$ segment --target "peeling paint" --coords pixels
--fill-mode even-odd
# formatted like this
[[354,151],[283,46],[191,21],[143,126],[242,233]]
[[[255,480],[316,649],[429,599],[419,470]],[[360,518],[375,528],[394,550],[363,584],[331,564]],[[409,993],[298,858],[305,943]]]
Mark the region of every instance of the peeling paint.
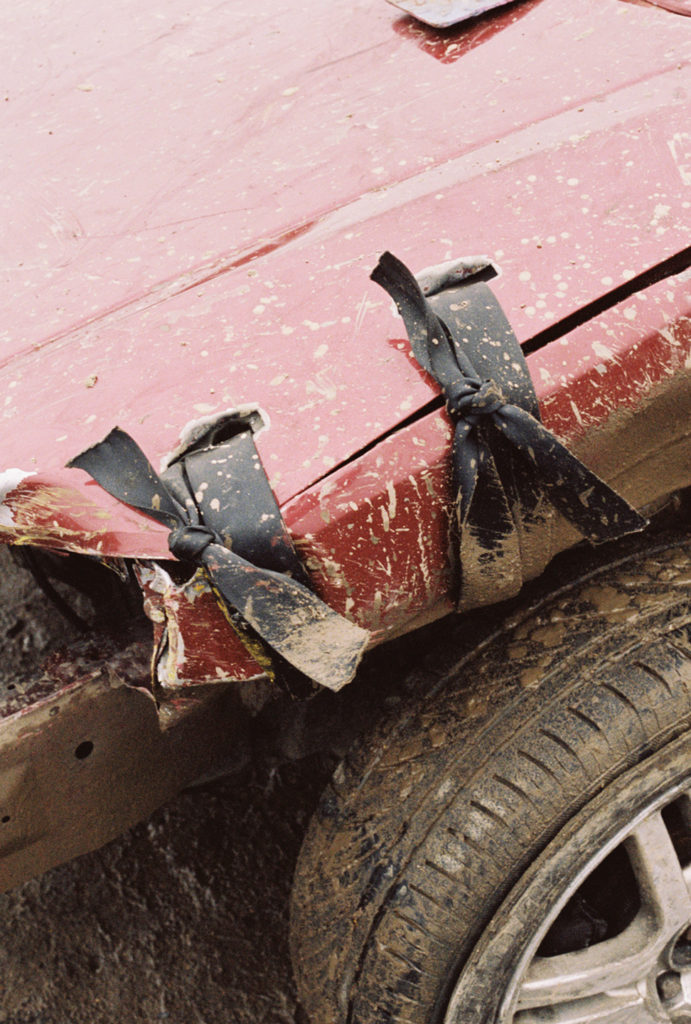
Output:
[[154,626],[154,669],[158,685],[165,690],[236,680],[255,679],[265,674],[266,668],[252,656],[221,610],[203,571],[199,569],[186,583],[176,584],[163,566],[153,563],[137,563],[135,569],[144,599],[144,611]]
[[5,503],[7,496],[12,492],[18,488],[22,481],[28,477],[36,475],[35,472],[25,471],[16,468],[12,468],[0,472],[0,526],[4,526],[9,527],[13,526],[15,521],[13,511]]

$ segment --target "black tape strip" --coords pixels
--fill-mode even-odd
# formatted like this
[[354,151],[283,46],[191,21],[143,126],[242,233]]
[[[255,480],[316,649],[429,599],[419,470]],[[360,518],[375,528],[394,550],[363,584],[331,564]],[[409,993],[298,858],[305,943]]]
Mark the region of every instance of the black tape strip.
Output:
[[244,431],[218,447],[185,455],[160,478],[134,440],[117,427],[104,440],[71,460],[67,465],[85,470],[110,494],[170,528],[169,548],[176,557],[205,567],[213,590],[229,612],[236,612],[273,651],[303,676],[335,691],[352,680],[370,635],[327,606],[306,585],[306,575],[300,564],[261,465],[249,431]]
[[[646,520],[633,507],[588,469],[540,422],[537,400],[527,366],[519,344],[495,297],[486,285],[468,280],[427,299],[413,274],[393,255],[385,252],[370,277],[392,296],[404,321],[414,355],[420,364],[440,385],[454,423],[453,458],[453,482],[459,542],[468,531],[484,552],[505,552],[507,539],[516,531],[516,516],[529,520],[546,498],[590,541],[597,544],[645,528]],[[459,601],[463,601],[463,581]]]
[[195,513],[203,524],[221,538],[223,545],[256,566],[288,574],[308,587],[308,577],[298,557],[263,467],[250,429],[243,429],[221,443],[205,449],[188,451],[165,470],[160,478],[174,494],[194,499]]

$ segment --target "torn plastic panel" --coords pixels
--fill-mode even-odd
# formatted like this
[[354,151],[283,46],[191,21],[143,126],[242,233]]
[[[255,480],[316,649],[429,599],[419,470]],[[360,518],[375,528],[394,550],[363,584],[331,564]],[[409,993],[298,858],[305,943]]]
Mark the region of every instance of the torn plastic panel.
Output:
[[389,0],[393,5],[422,22],[432,27],[447,28],[477,16],[498,7],[505,6],[513,0]]
[[596,544],[644,529],[647,521],[632,506],[587,468],[541,424],[537,400],[525,359],[515,336],[488,286],[470,279],[431,291],[427,297],[411,272],[390,253],[383,254],[371,277],[392,296],[404,321],[416,361],[440,384],[454,425],[452,475],[460,584],[459,605],[468,605],[463,567],[469,562],[480,562],[486,571],[497,574],[493,564],[520,565],[520,533],[544,516],[544,506],[549,502],[585,537]]
[[306,585],[307,577],[299,561],[265,475],[249,428],[241,424],[220,446],[194,448],[174,461],[160,478],[133,439],[116,427],[104,440],[70,461],[69,466],[85,469],[108,493],[170,528],[169,549],[179,559],[203,567],[230,625],[253,649],[254,637],[260,637],[272,653],[273,668],[287,677],[292,669],[307,679],[336,691],[352,679],[370,635],[326,605]]

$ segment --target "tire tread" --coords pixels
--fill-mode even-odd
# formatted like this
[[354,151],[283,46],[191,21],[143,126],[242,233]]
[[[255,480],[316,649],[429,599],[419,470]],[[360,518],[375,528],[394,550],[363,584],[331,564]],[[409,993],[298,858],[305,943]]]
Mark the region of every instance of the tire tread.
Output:
[[[620,621],[585,605],[598,586],[614,589],[617,575],[611,568],[600,582],[592,572],[583,583],[563,590],[515,622],[505,634],[449,674],[418,706],[404,712],[393,726],[385,722],[347,759],[341,782],[330,790],[310,828],[301,856],[294,895],[293,950],[300,995],[317,1024],[402,1024],[401,1010],[410,1024],[428,1024],[439,997],[439,977],[449,977],[473,945],[487,917],[537,853],[583,804],[623,771],[689,726],[691,699],[690,615],[683,590],[662,582],[637,586],[635,571],[670,573],[670,557],[664,550],[652,561],[649,554],[618,565],[628,602],[642,594],[640,622]],[[541,629],[548,616],[571,611],[578,615],[566,649],[534,650],[523,638]],[[418,975],[414,983],[403,972],[392,976],[390,954],[400,963],[425,957],[425,944],[437,971]],[[467,680],[483,711],[468,715]],[[529,648],[509,674],[511,645]],[[372,874],[377,861],[391,871]],[[318,935],[331,937],[327,948]],[[425,924],[434,915],[434,927]]]

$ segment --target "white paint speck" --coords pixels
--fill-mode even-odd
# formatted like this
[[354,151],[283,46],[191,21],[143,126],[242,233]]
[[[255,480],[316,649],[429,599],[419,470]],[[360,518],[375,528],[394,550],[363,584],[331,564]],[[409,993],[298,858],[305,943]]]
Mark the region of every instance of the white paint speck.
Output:
[[613,357],[613,352],[605,345],[599,341],[595,341],[592,346],[593,353],[600,359],[611,360]]
[[691,133],[687,132],[678,132],[668,141],[668,146],[681,177],[682,181],[685,185],[691,185]]

